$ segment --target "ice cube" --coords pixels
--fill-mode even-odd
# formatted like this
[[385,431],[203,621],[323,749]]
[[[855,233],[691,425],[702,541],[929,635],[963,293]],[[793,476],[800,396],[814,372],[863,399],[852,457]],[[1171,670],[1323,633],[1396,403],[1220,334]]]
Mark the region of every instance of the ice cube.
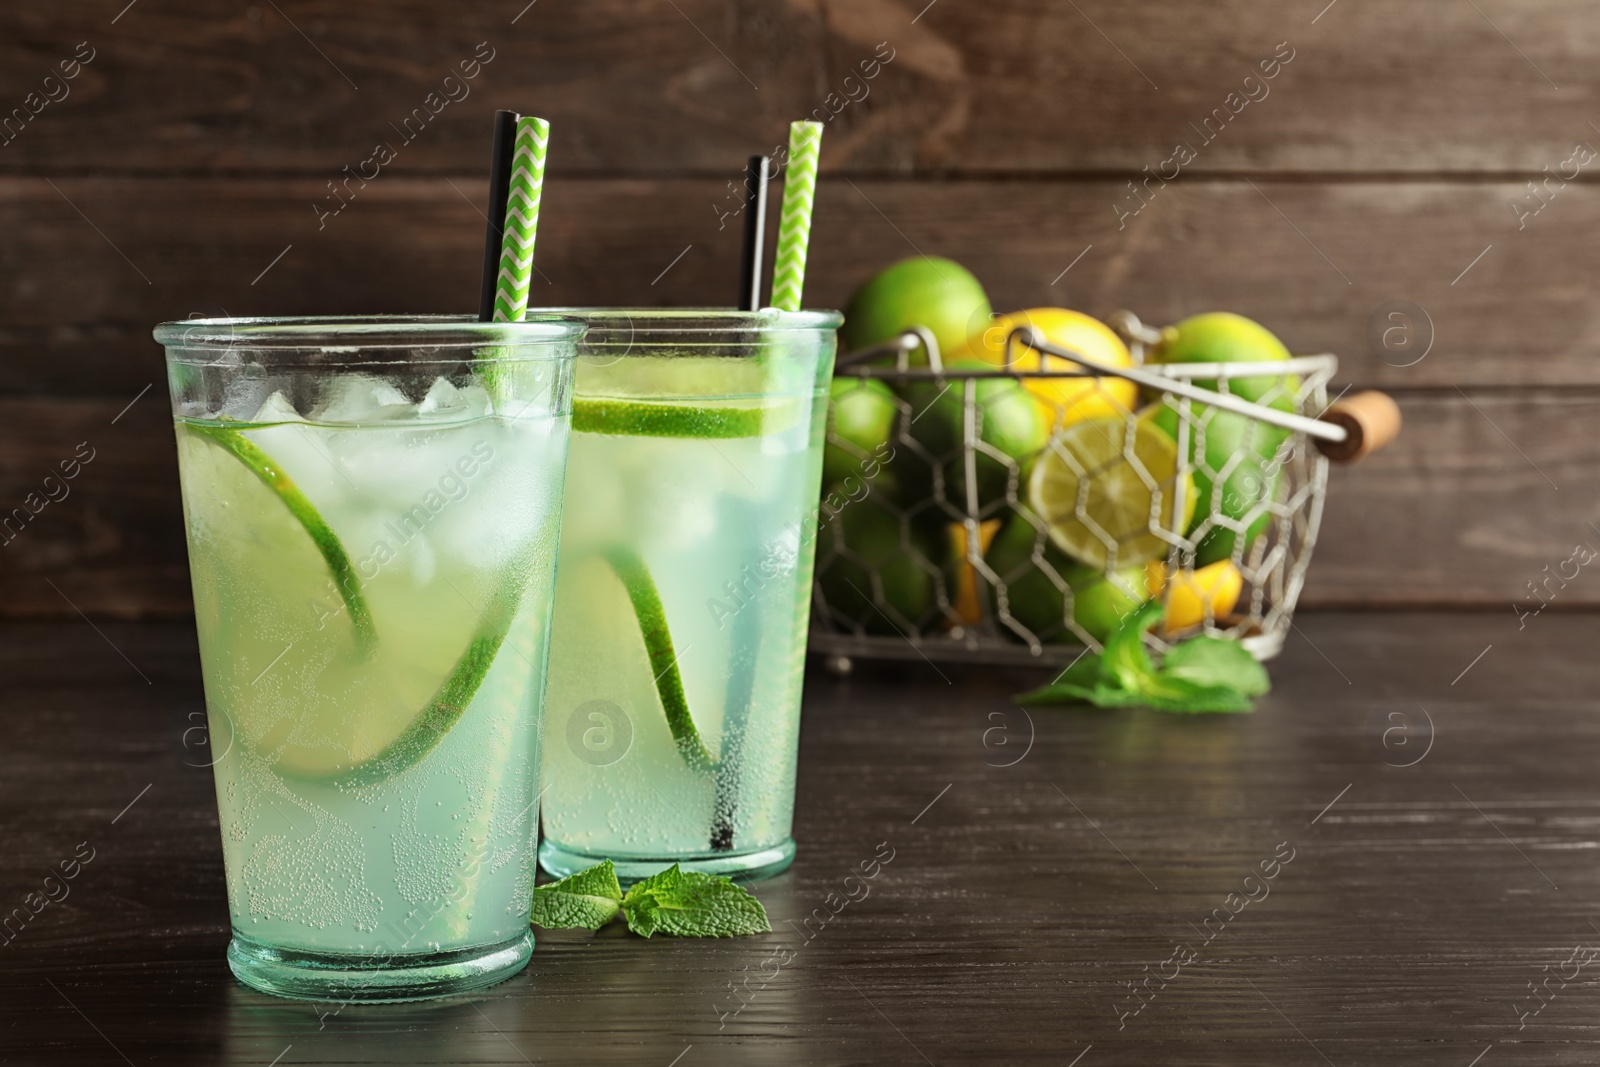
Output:
[[437,570],[437,556],[429,539],[424,533],[417,533],[399,552],[399,558],[409,565],[413,582],[419,586],[424,586],[433,580]]
[[418,414],[425,415],[451,411],[461,403],[460,391],[445,379],[441,377],[435,380],[417,408]]
[[281,390],[272,393],[260,406],[251,421],[262,424],[274,424],[305,421],[303,417],[295,408]]
[[414,405],[391,383],[382,379],[360,374],[347,374],[334,377],[324,385],[321,405],[313,412],[313,422],[354,424],[393,420],[414,411]]
[[417,407],[417,415],[436,421],[458,421],[479,417],[487,413],[489,406],[489,396],[483,388],[475,385],[459,388],[443,378],[438,378],[433,384]]

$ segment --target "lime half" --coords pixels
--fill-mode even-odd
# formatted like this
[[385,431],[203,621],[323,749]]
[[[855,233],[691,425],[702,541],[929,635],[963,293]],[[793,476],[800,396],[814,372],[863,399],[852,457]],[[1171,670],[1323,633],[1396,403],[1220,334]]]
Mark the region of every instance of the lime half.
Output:
[[[1054,436],[1036,463],[1028,483],[1028,504],[1046,523],[1049,536],[1059,548],[1079,562],[1096,569],[1119,568],[1165,556],[1172,542],[1156,531],[1175,537],[1183,532],[1194,509],[1194,480],[1187,472],[1179,479],[1177,444],[1146,415],[1130,420],[1121,418],[1093,419],[1073,424]],[[1180,497],[1184,510],[1180,520],[1176,513]]]

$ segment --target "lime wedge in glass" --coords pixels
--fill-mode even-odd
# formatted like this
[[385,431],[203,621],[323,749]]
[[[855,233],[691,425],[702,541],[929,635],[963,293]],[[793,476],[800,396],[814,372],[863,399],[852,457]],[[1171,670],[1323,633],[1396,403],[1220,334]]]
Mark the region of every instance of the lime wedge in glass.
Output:
[[[779,433],[798,425],[807,409],[805,398],[782,398],[775,400],[706,400],[696,403],[591,396],[574,399],[573,432],[620,436],[645,436],[711,440],[754,437]],[[653,576],[644,561],[630,549],[616,545],[602,553],[611,570],[611,579],[590,573],[585,575],[585,600],[591,605],[627,599],[622,612],[631,612],[642,639],[656,695],[679,753],[689,767],[703,771],[714,770],[718,761],[705,744],[689,708],[667,619]]]
[[629,598],[643,640],[659,698],[675,743],[688,766],[704,770],[714,767],[716,760],[705,744],[690,713],[677,663],[677,656],[667,623],[665,611],[650,572],[642,560],[629,549],[618,546],[606,551],[605,557]]
[[377,612],[389,621],[379,642],[370,599],[342,542],[311,501],[265,450],[234,428],[189,423],[177,435],[185,480],[207,492],[186,494],[197,611],[210,616],[230,653],[208,682],[208,704],[229,721],[234,738],[285,776],[357,786],[383,780],[418,762],[440,742],[477,693],[511,625],[526,586],[529,562],[521,558],[509,567],[485,609],[454,596],[410,604],[396,594]]
[[300,489],[270,456],[236,429],[218,425],[190,423],[185,425],[189,432],[232,455],[278,499],[308,535],[323,559],[347,611],[359,645],[364,652],[370,652],[376,641],[374,625],[354,567],[340,540]]
[[518,560],[498,588],[473,637],[447,677],[424,708],[383,751],[337,776],[340,784],[361,785],[382,781],[414,764],[431,752],[460,718],[477,693],[503,645],[521,603],[532,561]]
[[714,439],[751,437],[780,432],[797,424],[803,412],[803,402],[797,399],[752,404],[749,400],[689,404],[632,398],[578,397],[574,402],[572,430],[576,432],[616,435]]

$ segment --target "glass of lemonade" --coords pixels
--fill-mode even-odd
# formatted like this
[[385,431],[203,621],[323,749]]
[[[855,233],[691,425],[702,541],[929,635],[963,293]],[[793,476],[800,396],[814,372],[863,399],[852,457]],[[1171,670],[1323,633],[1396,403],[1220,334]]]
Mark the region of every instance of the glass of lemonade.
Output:
[[164,324],[154,334],[166,349],[233,935],[227,961],[239,979],[268,993],[328,1001],[415,999],[488,985],[518,972],[530,957],[541,711],[570,414],[577,322],[489,323],[437,318],[207,320]]
[[577,365],[572,438],[547,702],[543,867],[557,877],[610,858],[624,881],[637,880],[671,865],[754,878],[784,870],[795,853],[791,835],[801,694],[827,396],[840,317],[836,312],[554,309],[589,324]]

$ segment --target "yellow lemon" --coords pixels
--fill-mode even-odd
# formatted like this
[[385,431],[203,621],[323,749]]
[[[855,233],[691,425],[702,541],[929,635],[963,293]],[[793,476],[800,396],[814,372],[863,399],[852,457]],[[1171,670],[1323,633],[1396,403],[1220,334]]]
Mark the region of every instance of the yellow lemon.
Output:
[[[982,331],[970,337],[962,350],[951,357],[973,356],[995,366],[1006,366],[1006,339],[1013,329],[1029,324],[1042,333],[1047,341],[1106,365],[1125,367],[1133,365],[1130,355],[1122,340],[1106,325],[1086,314],[1061,308],[1035,308],[997,317]],[[1137,386],[1120,378],[1085,378],[1023,379],[1024,384],[1046,410],[1047,417],[1056,429],[1087,419],[1120,416],[1136,407]],[[1074,362],[1016,345],[1011,370],[1073,371],[1080,368]]]
[[[976,625],[982,621],[983,611],[981,604],[978,573],[968,558],[967,528],[963,523],[949,524],[952,579],[952,610],[954,618],[949,620],[951,625]],[[978,524],[979,555],[985,554],[1002,522],[998,519],[991,519]]]
[[[1163,630],[1169,634],[1204,624],[1207,618],[1207,607],[1212,621],[1220,620],[1234,609],[1242,592],[1243,576],[1231,560],[1224,560],[1195,570],[1179,570],[1173,578],[1166,602]],[[1162,596],[1168,583],[1168,571],[1165,563],[1159,560],[1148,562],[1146,573],[1147,591],[1153,599]]]

